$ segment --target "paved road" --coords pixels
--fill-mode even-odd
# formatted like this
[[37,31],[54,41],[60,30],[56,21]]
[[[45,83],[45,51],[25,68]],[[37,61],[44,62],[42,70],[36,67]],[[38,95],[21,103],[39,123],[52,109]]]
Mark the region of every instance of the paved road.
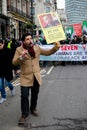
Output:
[[16,85],[16,95],[13,97],[10,96],[10,92],[11,91],[7,90],[7,101],[4,103],[0,105],[0,130],[87,130],[87,66],[77,65],[68,65],[64,67],[63,66],[51,67],[47,67],[42,69],[41,71],[43,82],[42,86],[41,86],[39,95],[38,106],[37,108],[39,112],[39,117],[33,117],[30,113],[30,117],[29,119],[26,123],[24,127],[19,127],[17,126],[18,120],[21,114],[20,111],[20,87],[19,79],[18,79],[12,84]]

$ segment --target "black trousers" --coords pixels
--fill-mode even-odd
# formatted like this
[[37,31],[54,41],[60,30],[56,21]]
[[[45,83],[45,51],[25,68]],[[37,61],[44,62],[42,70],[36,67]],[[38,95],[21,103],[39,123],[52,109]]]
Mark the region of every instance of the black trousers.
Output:
[[[21,86],[21,109],[22,115],[26,115],[25,116],[29,115],[29,114],[30,110],[32,110],[31,111],[35,109],[36,109],[38,97],[39,89],[40,86],[38,82],[34,76],[34,83],[32,87],[27,87]],[[30,97],[31,101],[30,103],[29,101],[29,93],[30,95],[29,91],[31,88],[31,99]],[[31,109],[29,110],[29,107]],[[30,104],[30,107],[29,106]]]

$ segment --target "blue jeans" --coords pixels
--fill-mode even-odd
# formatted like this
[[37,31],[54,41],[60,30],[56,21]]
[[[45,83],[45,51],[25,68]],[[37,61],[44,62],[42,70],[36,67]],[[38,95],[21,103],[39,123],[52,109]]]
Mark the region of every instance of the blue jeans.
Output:
[[0,78],[0,86],[1,96],[2,98],[6,98],[6,96],[5,85],[9,87],[10,91],[11,90],[13,89],[13,85],[4,78]]

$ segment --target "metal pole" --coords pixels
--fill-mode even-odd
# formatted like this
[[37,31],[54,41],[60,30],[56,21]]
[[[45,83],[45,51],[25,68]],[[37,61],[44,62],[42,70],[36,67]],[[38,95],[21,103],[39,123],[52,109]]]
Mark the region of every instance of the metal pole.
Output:
[[32,26],[31,31],[33,37],[33,0],[31,0],[31,16]]
[[58,1],[54,0],[55,12],[57,9],[57,2]]

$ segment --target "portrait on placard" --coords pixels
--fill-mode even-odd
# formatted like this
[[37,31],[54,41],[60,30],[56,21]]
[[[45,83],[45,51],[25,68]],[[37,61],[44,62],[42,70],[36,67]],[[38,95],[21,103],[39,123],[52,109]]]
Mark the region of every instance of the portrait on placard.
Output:
[[40,16],[40,18],[42,25],[43,28],[47,28],[51,27],[58,26],[60,23],[57,18],[52,16],[52,14],[44,14]]

